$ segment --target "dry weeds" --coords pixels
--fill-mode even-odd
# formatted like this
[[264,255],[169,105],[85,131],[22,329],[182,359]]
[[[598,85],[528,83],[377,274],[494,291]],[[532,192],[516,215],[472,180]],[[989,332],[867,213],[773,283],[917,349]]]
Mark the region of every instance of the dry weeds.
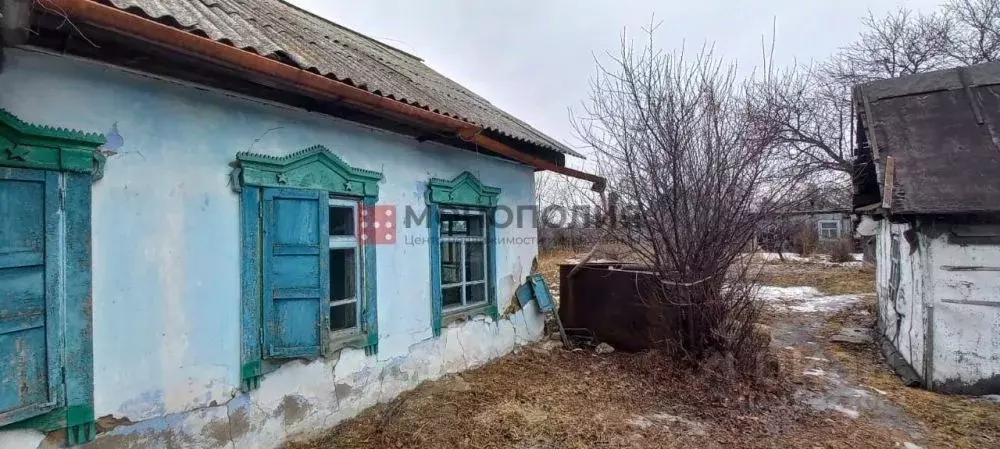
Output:
[[[717,447],[766,448],[891,448],[907,438],[864,415],[853,420],[833,412],[816,412],[793,399],[793,390],[824,388],[812,377],[802,375],[801,366],[785,351],[775,351],[781,366],[781,377],[764,382],[728,380],[719,373],[677,365],[654,354],[628,354],[620,352],[599,356],[587,351],[546,350],[536,345],[477,369],[424,384],[387,404],[379,405],[344,423],[317,440],[287,444],[287,449],[366,448],[713,448]],[[883,391],[890,400],[899,404],[924,427],[930,447],[1000,447],[1000,405],[973,402],[969,398],[942,395],[907,387],[888,369],[875,347],[848,348],[830,343],[829,349],[847,368],[854,382]],[[872,293],[874,270],[789,263],[768,266],[766,284],[784,286],[810,285],[830,294]],[[539,270],[551,281],[558,280],[558,264],[575,255],[565,250],[540,258]],[[862,323],[852,309],[833,315],[823,334],[833,333],[840,325],[871,325],[872,314]],[[871,304],[856,304],[872,313]]]
[[[567,352],[558,349],[548,352],[535,347],[486,366],[442,381],[428,382],[388,404],[380,405],[345,423],[321,439],[286,446],[290,449],[348,448],[574,448],[607,447],[668,448],[695,447],[822,447],[831,448],[890,447],[895,440],[890,433],[865,421],[816,412],[799,405],[791,396],[793,384],[782,381],[754,385],[727,381],[716,374],[679,367],[653,354],[626,354],[618,352],[602,357],[586,351]],[[471,387],[452,388],[447,385],[457,383]]]
[[559,283],[559,265],[565,263],[569,260],[577,257],[577,253],[571,250],[561,249],[544,252],[538,256],[538,272],[542,274],[550,284]]
[[787,262],[785,263],[770,263],[765,266],[762,273],[761,284],[782,287],[805,286],[813,286],[823,293],[832,295],[851,294],[869,294],[874,293],[875,269],[868,267],[863,268],[836,266],[828,266],[820,264]]

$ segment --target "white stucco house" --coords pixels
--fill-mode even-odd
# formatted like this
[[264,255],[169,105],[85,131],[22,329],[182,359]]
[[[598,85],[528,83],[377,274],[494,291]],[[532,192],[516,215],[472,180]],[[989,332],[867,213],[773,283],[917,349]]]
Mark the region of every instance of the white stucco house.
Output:
[[953,393],[1000,394],[1000,181],[1000,149],[996,126],[1000,121],[1000,100],[995,93],[1000,86],[1000,64],[993,63],[939,71],[856,86],[854,96],[859,121],[854,180],[854,210],[866,216],[858,228],[876,236],[878,313],[878,328],[887,356],[901,374],[933,390]]
[[323,431],[422,382],[486,363],[542,336],[544,321],[532,302],[523,308],[511,299],[538,255],[532,213],[534,172],[546,169],[604,185],[600,177],[565,168],[565,157],[578,154],[424,65],[418,58],[277,0],[9,0],[0,2],[3,28],[0,64],[0,448],[13,449],[77,445],[90,448],[270,448]]

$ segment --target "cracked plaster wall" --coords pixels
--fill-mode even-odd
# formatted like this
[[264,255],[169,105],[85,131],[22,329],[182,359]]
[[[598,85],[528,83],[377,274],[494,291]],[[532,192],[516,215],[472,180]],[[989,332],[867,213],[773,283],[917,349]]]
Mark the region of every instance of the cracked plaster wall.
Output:
[[[940,223],[921,223],[920,227],[881,220],[879,227],[877,250],[878,264],[876,277],[880,327],[906,361],[934,389],[955,393],[986,394],[1000,392],[1000,269],[1000,245],[987,239],[966,241],[955,240],[955,232],[983,236],[1000,236],[1000,225],[956,226]],[[899,242],[899,287],[894,296],[890,281],[892,277],[891,244],[893,238]]]
[[[396,244],[377,248],[378,273],[379,355],[367,358],[362,351],[346,350],[326,361],[292,362],[265,377],[261,388],[249,395],[238,394],[240,329],[239,201],[228,185],[229,164],[239,150],[281,155],[321,143],[356,167],[384,172],[379,203],[423,210],[425,182],[432,177],[449,179],[468,169],[486,184],[502,187],[501,206],[533,205],[533,170],[528,167],[305,112],[81,60],[29,50],[10,49],[0,80],[0,106],[29,122],[103,132],[115,126],[125,142],[108,160],[105,177],[93,186],[93,236],[95,413],[134,422],[102,435],[92,447],[232,447],[273,447],[290,435],[304,435],[326,428],[380,401],[388,400],[422,381],[476,366],[541,336],[542,318],[532,306],[495,323],[482,319],[452,326],[436,339],[431,330],[429,251],[426,226],[400,227]],[[530,215],[524,225],[498,229],[497,270],[499,310],[506,310],[517,284],[524,279],[538,250]],[[0,442],[18,438],[20,447],[34,447],[35,433],[0,433]]]
[[[912,245],[903,235],[912,228],[908,223],[891,223],[887,220],[880,220],[878,224],[878,232],[876,242],[876,255],[878,262],[876,269],[876,289],[878,297],[878,316],[884,335],[897,349],[906,362],[923,376],[924,339],[925,335],[924,310],[925,256],[927,251],[920,251],[915,241]],[[892,249],[894,239],[898,247],[898,265],[893,268]],[[892,287],[893,269],[897,270],[898,280],[896,289]]]
[[[950,392],[980,395],[1000,393],[1000,246],[996,239],[1000,234],[1000,225],[967,226],[949,226],[935,222],[933,230],[923,237],[927,241],[928,263],[933,269],[928,275],[929,281],[924,302],[933,302],[932,338],[934,347],[931,378],[935,389]],[[989,236],[979,241],[958,242],[952,237],[954,233]]]

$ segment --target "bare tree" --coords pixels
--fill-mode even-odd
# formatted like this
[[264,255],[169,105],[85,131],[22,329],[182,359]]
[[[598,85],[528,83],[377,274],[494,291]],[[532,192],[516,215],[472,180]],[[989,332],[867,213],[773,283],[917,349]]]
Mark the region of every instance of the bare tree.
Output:
[[799,164],[812,173],[838,172],[848,176],[852,175],[854,122],[850,91],[854,84],[871,80],[911,74],[943,67],[949,63],[947,38],[952,22],[942,14],[917,14],[901,8],[880,18],[870,13],[863,20],[863,29],[857,39],[825,62],[806,67],[796,66],[770,77],[760,79],[754,90],[757,118],[770,124],[778,129],[782,157]]
[[576,180],[550,173],[537,173],[535,177],[535,197],[536,219],[535,224],[538,230],[539,242],[542,249],[562,248],[577,251],[593,244],[599,232],[593,228],[598,217],[594,216],[600,211],[593,193],[589,188]]
[[806,166],[813,173],[838,172],[848,176],[852,174],[853,111],[850,92],[853,85],[864,82],[913,74],[959,65],[995,61],[1000,55],[1000,0],[952,0],[937,11],[918,13],[901,8],[880,17],[870,13],[862,19],[862,30],[854,41],[823,62],[808,66],[793,67],[776,76],[765,79],[754,89],[760,105],[757,110],[760,119],[769,121],[781,131],[780,139],[784,156]]
[[953,0],[944,5],[944,16],[948,24],[946,36],[946,54],[959,64],[969,65],[996,61],[1000,60],[1000,0]]
[[951,22],[945,15],[935,12],[921,14],[905,9],[900,9],[878,18],[872,12],[862,19],[863,29],[856,40],[831,58],[825,69],[826,74],[852,84],[878,79],[890,78],[929,71],[952,65],[948,53]]
[[771,126],[776,131],[780,152],[776,155],[812,173],[829,172],[841,172],[849,175],[852,171],[852,153],[853,113],[850,101],[850,87],[836,77],[825,71],[824,67],[802,67],[796,66],[771,76],[760,78],[750,91],[754,101],[752,110],[756,119]]
[[647,42],[638,49],[624,36],[618,53],[610,56],[610,64],[600,64],[584,114],[575,121],[577,132],[596,152],[601,174],[608,179],[608,189],[617,195],[625,222],[616,227],[611,237],[630,248],[633,255],[655,272],[660,283],[647,301],[653,315],[664,317],[652,340],[700,358],[713,353],[731,354],[743,361],[747,355],[759,355],[762,348],[751,332],[761,307],[755,298],[756,274],[740,257],[766,219],[786,206],[786,196],[803,177],[788,171],[797,168],[773,156],[778,149],[778,132],[770,123],[758,121],[745,85],[737,77],[734,65],[725,64],[707,48],[688,60],[683,53],[665,53],[655,48],[652,28]]

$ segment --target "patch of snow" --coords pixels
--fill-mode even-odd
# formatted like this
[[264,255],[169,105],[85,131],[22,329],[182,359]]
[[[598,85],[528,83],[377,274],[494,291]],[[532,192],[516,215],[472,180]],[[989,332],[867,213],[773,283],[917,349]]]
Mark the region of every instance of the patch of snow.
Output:
[[830,255],[826,254],[816,254],[808,257],[804,257],[796,253],[782,253],[780,254],[772,252],[759,252],[754,255],[759,260],[767,262],[782,261],[782,255],[785,262],[805,263],[816,264],[827,266],[852,267],[859,268],[863,266],[863,253],[858,253],[852,254],[853,261],[838,263],[830,261]]
[[799,262],[808,262],[809,260],[807,257],[803,257],[796,253],[781,253],[779,256],[779,253],[767,252],[757,253],[758,258],[764,261],[780,261],[783,256],[786,261]]
[[[607,264],[620,263],[620,261],[611,259],[598,258],[592,259],[587,262],[589,264]],[[581,259],[574,258],[564,259],[563,264],[572,265],[578,264],[583,260]]]
[[796,312],[828,312],[840,310],[860,299],[861,295],[833,295],[825,296],[814,287],[805,286],[787,287],[761,286],[758,291],[758,297],[764,301],[777,303],[786,310]]
[[647,429],[653,425],[653,422],[643,416],[636,415],[626,421],[628,424],[643,430]]
[[996,394],[991,394],[993,395],[987,395],[979,397],[980,401],[996,403],[996,404],[1000,404],[1000,395]]
[[870,395],[870,393],[864,390],[858,389],[852,389],[852,396],[855,397],[862,397],[862,398],[871,396]]
[[816,357],[805,357],[805,359],[815,361],[824,362],[828,362],[829,360],[824,358]]
[[922,447],[913,443],[909,442],[904,442],[903,444],[903,448],[906,449],[923,449]]
[[757,293],[761,299],[767,300],[790,299],[797,299],[805,297],[810,297],[821,296],[821,293],[814,287],[808,286],[786,287],[761,286]]
[[887,395],[887,392],[871,386],[869,385],[863,385],[866,387],[872,390],[881,395]]
[[852,419],[858,418],[860,414],[858,410],[851,409],[838,405],[834,405],[832,409],[845,415]]
[[797,312],[830,312],[840,310],[860,299],[860,295],[835,295],[833,296],[825,296],[813,298],[802,304],[789,306],[789,310]]
[[825,371],[821,369],[808,369],[803,372],[803,375],[814,376],[822,377],[826,375]]

